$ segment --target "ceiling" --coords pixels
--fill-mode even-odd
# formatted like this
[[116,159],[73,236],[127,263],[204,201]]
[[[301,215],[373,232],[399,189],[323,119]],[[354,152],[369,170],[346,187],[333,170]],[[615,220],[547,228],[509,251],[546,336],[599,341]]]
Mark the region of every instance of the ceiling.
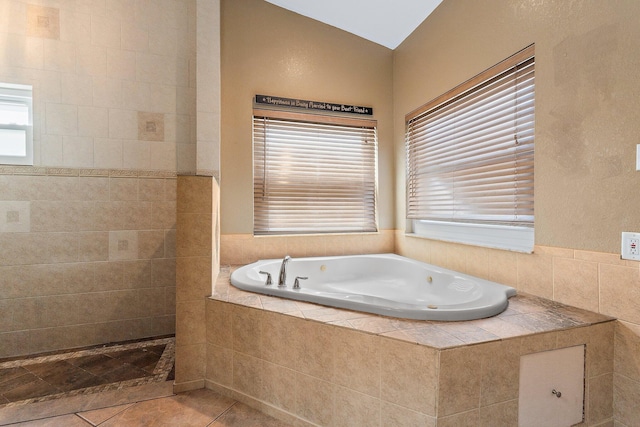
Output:
[[443,0],[298,0],[265,0],[273,4],[341,29],[394,50],[406,37],[412,33]]

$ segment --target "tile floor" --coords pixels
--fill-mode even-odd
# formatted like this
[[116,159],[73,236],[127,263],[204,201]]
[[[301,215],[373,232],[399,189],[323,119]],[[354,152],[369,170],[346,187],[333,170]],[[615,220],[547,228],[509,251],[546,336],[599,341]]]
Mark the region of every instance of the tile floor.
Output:
[[223,426],[246,427],[250,426],[287,427],[283,423],[234,400],[208,390],[197,390],[174,395],[173,389],[175,350],[175,339],[171,337],[124,344],[45,355],[35,357],[0,361],[0,426],[43,427],[82,427],[97,426],[114,427],[118,426],[217,427]]
[[259,412],[245,405],[206,389],[201,389],[180,394],[86,411],[81,411],[8,425],[15,427],[162,427],[221,427],[225,426],[242,427],[287,427],[287,425],[273,418]]

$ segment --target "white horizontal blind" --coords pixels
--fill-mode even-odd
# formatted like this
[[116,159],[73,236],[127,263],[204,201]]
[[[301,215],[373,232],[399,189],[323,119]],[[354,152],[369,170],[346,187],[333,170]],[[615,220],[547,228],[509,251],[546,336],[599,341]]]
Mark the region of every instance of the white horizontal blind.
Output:
[[254,163],[254,235],[275,234],[346,232],[367,232],[376,231],[376,187],[377,140],[375,122],[370,120],[368,126],[359,125],[365,120],[357,120],[358,125],[343,124],[333,119],[330,123],[312,122],[254,114],[253,123]]
[[408,218],[440,221],[533,226],[534,212],[534,57],[519,60],[504,71],[506,65],[501,62],[499,72],[469,89],[447,100],[440,99],[435,107],[424,110],[407,120],[406,141],[408,169],[407,208]]

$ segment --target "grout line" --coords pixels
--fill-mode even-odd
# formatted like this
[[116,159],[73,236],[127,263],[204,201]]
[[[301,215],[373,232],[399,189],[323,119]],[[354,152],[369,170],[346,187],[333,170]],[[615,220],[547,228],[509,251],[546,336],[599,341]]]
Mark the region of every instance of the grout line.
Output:
[[208,424],[207,423],[207,427],[212,426],[216,421],[222,417],[232,409],[238,402],[239,401],[234,400],[234,402],[226,409],[217,416]]

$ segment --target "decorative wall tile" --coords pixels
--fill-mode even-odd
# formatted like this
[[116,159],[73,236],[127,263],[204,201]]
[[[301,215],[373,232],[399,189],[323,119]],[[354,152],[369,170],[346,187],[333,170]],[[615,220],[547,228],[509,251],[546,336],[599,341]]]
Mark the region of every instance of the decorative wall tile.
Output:
[[164,141],[164,115],[160,113],[140,112],[139,110],[138,115],[138,139],[146,141]]
[[40,37],[54,39],[60,39],[60,14],[59,9],[28,4],[27,7],[27,35],[34,37]]
[[138,236],[136,231],[111,231],[109,234],[109,261],[130,260],[138,259]]
[[30,232],[30,222],[31,204],[27,201],[5,201],[0,203],[0,233],[15,232]]

